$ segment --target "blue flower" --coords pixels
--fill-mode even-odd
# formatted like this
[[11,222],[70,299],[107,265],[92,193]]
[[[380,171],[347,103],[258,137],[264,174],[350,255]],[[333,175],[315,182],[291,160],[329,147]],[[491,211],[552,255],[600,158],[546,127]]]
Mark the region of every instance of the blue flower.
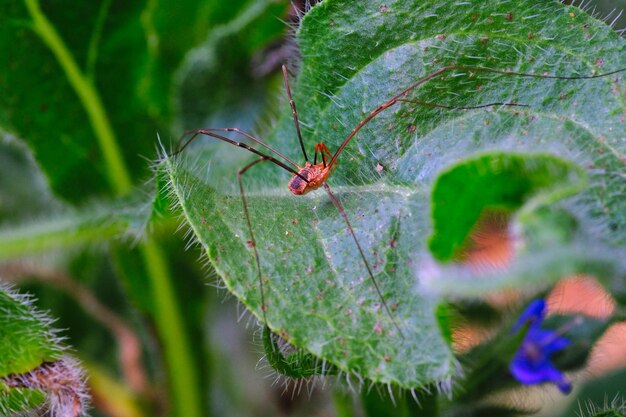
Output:
[[525,325],[529,325],[528,329],[519,349],[514,356],[509,366],[511,373],[520,383],[528,385],[549,382],[555,383],[563,394],[567,394],[572,390],[572,385],[558,369],[551,363],[550,358],[553,353],[564,349],[571,344],[569,340],[560,336],[558,332],[539,328],[545,317],[546,304],[542,298],[532,302],[522,314],[513,329],[515,332]]

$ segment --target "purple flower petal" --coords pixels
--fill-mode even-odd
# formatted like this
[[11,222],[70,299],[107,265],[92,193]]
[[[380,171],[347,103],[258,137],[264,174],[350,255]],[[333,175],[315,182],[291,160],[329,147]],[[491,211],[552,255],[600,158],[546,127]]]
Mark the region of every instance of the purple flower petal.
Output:
[[517,380],[523,384],[528,385],[538,384],[548,382],[555,383],[562,392],[568,394],[571,390],[571,385],[562,373],[557,369],[546,359],[540,362],[533,363],[529,361],[522,355],[516,355],[509,368],[512,374]]
[[530,323],[531,327],[538,327],[543,320],[545,315],[546,305],[545,300],[541,299],[538,299],[531,302],[521,315],[513,328],[514,333],[527,323]]
[[537,327],[529,328],[524,340],[524,343],[532,343],[540,347],[544,355],[549,356],[553,353],[564,349],[572,343],[568,339],[558,336],[557,332],[550,330],[545,330]]
[[530,322],[530,326],[519,348],[509,366],[510,372],[520,383],[528,385],[549,382],[555,383],[564,395],[571,391],[572,385],[558,369],[551,363],[550,358],[552,354],[565,348],[570,345],[570,340],[560,336],[558,332],[539,328],[545,316],[545,300],[539,299],[532,302],[521,315],[514,327],[514,331]]

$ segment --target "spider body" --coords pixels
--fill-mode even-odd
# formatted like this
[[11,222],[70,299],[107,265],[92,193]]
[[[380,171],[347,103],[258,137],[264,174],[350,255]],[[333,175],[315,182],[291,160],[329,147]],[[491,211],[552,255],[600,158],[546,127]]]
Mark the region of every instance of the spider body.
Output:
[[[293,175],[288,185],[289,190],[295,195],[303,195],[320,187],[325,183],[328,177],[334,169],[335,165],[330,165],[326,162],[331,159],[332,155],[326,146],[322,142],[315,145],[315,158],[313,163],[306,161],[304,167],[298,167],[298,173]],[[318,154],[321,156],[322,162],[316,163]]]

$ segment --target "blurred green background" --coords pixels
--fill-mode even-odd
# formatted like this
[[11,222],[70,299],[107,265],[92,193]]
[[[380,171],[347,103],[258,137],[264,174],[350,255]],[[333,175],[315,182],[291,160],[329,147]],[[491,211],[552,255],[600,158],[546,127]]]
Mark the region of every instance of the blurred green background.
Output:
[[[257,324],[220,286],[219,279],[203,261],[200,249],[193,245],[187,250],[184,230],[176,232],[180,221],[171,214],[167,198],[161,194],[154,211],[145,203],[160,184],[152,170],[160,140],[168,150],[186,128],[234,126],[263,133],[283,109],[277,106],[283,93],[280,65],[299,61],[295,33],[299,16],[306,10],[303,2],[256,0],[247,1],[187,0],[164,4],[153,1],[127,2],[104,0],[77,3],[64,0],[36,1],[0,0],[0,170],[0,227],[19,225],[77,230],[61,243],[32,241],[33,253],[16,259],[0,255],[0,277],[37,296],[37,306],[50,312],[90,374],[94,397],[93,416],[167,416],[190,410],[189,416],[337,416],[357,402],[340,383],[328,382],[323,390],[308,384],[287,383],[263,362]],[[63,41],[71,60],[46,43],[32,28],[38,14],[45,16]],[[97,237],[79,234],[85,213],[101,213],[98,231],[115,235],[123,228],[125,237],[103,245]],[[585,8],[612,22],[626,6],[626,0],[584,2]],[[98,156],[108,134],[116,138],[124,168],[110,170],[113,163]],[[106,222],[106,210],[118,210],[111,198],[137,207],[120,227]],[[148,258],[175,284],[168,298],[152,298],[161,282],[150,269]],[[154,245],[137,244],[144,225],[149,223]],[[89,121],[104,117],[103,128],[94,132]],[[624,14],[613,23],[616,30],[626,27]],[[179,379],[172,383],[164,374],[180,371]],[[97,98],[81,83],[92,82]],[[81,71],[72,79],[71,62]],[[174,303],[173,311],[162,307]]]

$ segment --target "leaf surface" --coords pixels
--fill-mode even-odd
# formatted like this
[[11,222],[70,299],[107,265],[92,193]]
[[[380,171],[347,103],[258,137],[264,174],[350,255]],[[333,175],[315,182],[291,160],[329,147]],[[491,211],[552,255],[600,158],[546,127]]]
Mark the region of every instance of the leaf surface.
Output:
[[[243,177],[256,246],[260,256],[269,327],[284,338],[347,371],[378,382],[392,382],[407,388],[448,381],[455,373],[455,360],[437,319],[439,299],[421,290],[421,267],[428,258],[427,239],[432,234],[430,192],[437,175],[458,162],[486,153],[547,153],[584,168],[591,184],[579,198],[585,214],[606,216],[613,229],[607,230],[607,241],[622,241],[626,207],[617,196],[623,188],[623,127],[626,105],[621,74],[589,80],[557,80],[458,69],[448,71],[407,94],[409,100],[453,106],[477,106],[492,103],[521,103],[528,107],[495,106],[485,109],[453,110],[402,102],[379,114],[347,145],[328,184],[341,201],[393,315],[406,337],[402,339],[383,307],[343,219],[322,190],[297,198],[285,190],[290,174],[267,162],[254,166]],[[325,142],[332,152],[370,111],[445,64],[467,65],[527,73],[572,76],[589,75],[626,67],[626,43],[604,25],[576,9],[556,3],[486,1],[474,4],[427,1],[391,1],[384,4],[331,0],[314,7],[304,18],[298,36],[303,58],[297,82],[291,81],[309,159],[315,142]],[[167,162],[167,169],[186,218],[227,287],[259,318],[263,317],[255,261],[237,182],[237,170],[256,157],[230,145],[207,140],[189,147],[184,156]],[[287,104],[267,142],[298,163],[303,163]],[[547,182],[558,185],[558,174]]]
[[[57,359],[62,352],[59,339],[51,328],[49,318],[32,307],[30,299],[14,292],[5,285],[0,285],[0,377],[27,372],[39,366],[42,362]],[[0,380],[0,412],[5,415],[15,412],[23,411],[36,405],[43,400],[42,396],[30,390],[12,389],[6,389]]]

